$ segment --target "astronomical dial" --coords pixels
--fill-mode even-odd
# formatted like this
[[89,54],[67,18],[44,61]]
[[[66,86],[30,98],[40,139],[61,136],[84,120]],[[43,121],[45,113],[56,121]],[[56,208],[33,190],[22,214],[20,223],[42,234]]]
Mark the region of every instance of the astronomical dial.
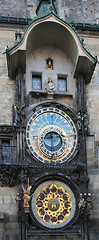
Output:
[[68,160],[73,154],[76,148],[77,144],[77,131],[75,125],[70,117],[66,113],[59,109],[55,108],[46,107],[46,108],[41,109],[36,112],[33,114],[28,122],[26,132],[26,138],[28,147],[30,151],[36,159],[44,163],[53,161],[55,163],[63,163],[63,162]]

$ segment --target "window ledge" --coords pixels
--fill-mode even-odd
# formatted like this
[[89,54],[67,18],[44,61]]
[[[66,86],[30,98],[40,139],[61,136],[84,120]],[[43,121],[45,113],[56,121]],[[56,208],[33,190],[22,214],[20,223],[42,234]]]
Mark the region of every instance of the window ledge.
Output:
[[71,93],[67,92],[55,92],[54,95],[56,96],[65,97],[69,97],[73,98],[73,95]]
[[49,95],[57,97],[57,96],[60,97],[58,96],[63,97],[69,97],[73,98],[73,94],[72,94],[68,92],[61,92],[49,93],[45,92],[47,91],[38,90],[34,91],[36,90],[31,90],[33,91],[28,92],[33,96],[45,95],[45,96]]

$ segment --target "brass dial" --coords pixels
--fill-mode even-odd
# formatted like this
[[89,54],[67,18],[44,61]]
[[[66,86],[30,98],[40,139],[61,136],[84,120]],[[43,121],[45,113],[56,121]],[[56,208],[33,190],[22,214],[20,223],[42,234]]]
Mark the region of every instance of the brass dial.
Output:
[[70,195],[66,190],[65,188],[59,185],[55,184],[51,184],[47,186],[46,186],[43,188],[41,190],[38,194],[36,200],[36,209],[38,214],[43,221],[48,223],[49,224],[55,224],[53,225],[59,224],[67,219],[71,212],[72,206],[72,201]]
[[[75,199],[73,193],[70,188],[66,185],[57,181],[55,181],[55,183],[51,181],[49,181],[49,184],[46,183],[40,186],[36,191],[32,200],[32,209],[34,214],[39,221],[44,225],[50,228],[52,227],[53,228],[61,227],[69,221],[72,217],[74,213],[75,209],[75,205],[73,206]],[[35,203],[35,208],[34,206]],[[40,188],[40,192],[39,190]]]

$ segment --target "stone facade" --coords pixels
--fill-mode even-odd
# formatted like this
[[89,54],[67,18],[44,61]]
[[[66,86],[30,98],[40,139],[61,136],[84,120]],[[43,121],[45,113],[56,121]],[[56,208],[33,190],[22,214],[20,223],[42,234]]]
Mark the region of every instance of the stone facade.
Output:
[[[26,71],[26,75],[24,75],[25,80],[27,97],[26,102],[29,102],[29,105],[40,103],[41,101],[50,100],[52,97],[52,100],[59,101],[61,104],[68,105],[77,111],[76,100],[77,95],[76,84],[76,80],[73,76],[72,67],[72,62],[67,57],[62,50],[55,47],[50,49],[50,47],[42,48],[43,47],[36,49],[28,49],[27,54]],[[99,140],[99,102],[98,98],[99,92],[99,66],[97,65],[91,80],[86,86],[87,109],[89,117],[89,127],[87,139],[87,149],[88,171],[89,177],[90,179],[88,191],[92,193],[93,200],[90,219],[90,240],[99,239],[99,189]],[[21,33],[26,26],[18,25],[13,25],[8,22],[8,24],[0,23],[0,72],[0,125],[13,126],[13,105],[15,104],[16,94],[16,80],[8,77],[8,72],[6,54],[1,54],[7,46],[11,47],[15,42],[15,33],[20,29]],[[15,200],[18,189],[18,184],[27,183],[23,180],[18,182],[17,186],[9,187],[4,187],[1,183],[0,192],[1,193],[0,200],[0,240],[1,240],[5,237],[8,240],[19,240],[19,226],[17,216],[17,212],[18,208]],[[67,21],[76,22],[86,22],[96,24],[98,24],[99,2],[95,0],[93,1],[69,1],[57,0],[55,4],[58,14]],[[0,14],[3,16],[8,16],[20,18],[32,18],[36,16],[35,11],[37,4],[36,0],[9,1],[1,1]],[[79,36],[84,39],[84,44],[88,51],[95,55],[99,58],[99,31],[81,31],[79,28],[78,32]],[[32,84],[31,74],[36,72],[43,72],[42,78],[43,80],[43,93],[38,92],[35,97],[33,97]],[[66,96],[62,95],[58,95],[57,88],[57,73],[60,74],[68,75],[67,83],[68,87],[68,91]],[[54,81],[55,91],[57,94],[53,97],[49,94],[46,98],[46,85],[49,77]],[[44,63],[46,64],[46,55],[48,58],[51,54],[53,60],[55,69],[47,71]],[[69,235],[61,237],[61,240],[72,239]],[[53,238],[60,239],[60,236],[52,236],[52,235],[47,237],[52,240]],[[81,240],[81,236],[74,236],[73,239]],[[6,139],[5,133],[1,134],[1,138]],[[45,240],[45,236],[41,236],[41,239]],[[30,233],[29,240],[33,239]],[[35,236],[35,240],[39,238],[39,236]],[[45,62],[43,62],[44,58]]]
[[[0,199],[0,207],[1,205],[0,210],[1,214],[6,213],[2,218],[2,215],[0,215],[0,240],[3,239],[4,235],[4,229],[6,229],[6,231],[5,236],[9,235],[11,238],[9,239],[15,239],[15,233],[17,235],[18,235],[19,229],[18,223],[17,220],[17,207],[16,202],[15,198],[16,199],[17,190],[14,186],[14,188],[7,188],[9,187],[2,188],[1,186],[0,190],[1,194]],[[11,235],[14,236],[14,237],[11,237]]]
[[[59,16],[63,18],[68,21],[79,22],[83,22],[94,23],[94,24],[98,23],[99,17],[98,10],[99,12],[99,4],[97,0],[86,0],[88,1],[78,0],[75,1],[71,0],[72,1],[66,0],[56,0],[55,3],[56,8]],[[27,17],[32,18],[37,15],[35,13],[35,12],[37,5],[37,1],[35,0],[21,0],[23,1],[17,0],[16,2],[13,0],[10,1],[10,4],[8,0],[6,1],[1,0],[0,3],[1,4],[0,13],[3,16],[9,16],[7,15],[14,17]],[[23,11],[20,10],[23,9]],[[74,10],[75,8],[75,12]]]

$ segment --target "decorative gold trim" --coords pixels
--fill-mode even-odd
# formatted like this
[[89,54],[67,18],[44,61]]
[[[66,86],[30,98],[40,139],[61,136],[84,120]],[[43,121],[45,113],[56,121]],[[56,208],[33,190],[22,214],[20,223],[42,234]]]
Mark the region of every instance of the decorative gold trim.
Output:
[[57,184],[51,184],[42,188],[38,194],[35,202],[36,208],[37,213],[40,218],[45,222],[48,224],[56,225],[64,222],[69,216],[71,212],[72,208],[72,200],[70,195],[68,191],[63,187]]

